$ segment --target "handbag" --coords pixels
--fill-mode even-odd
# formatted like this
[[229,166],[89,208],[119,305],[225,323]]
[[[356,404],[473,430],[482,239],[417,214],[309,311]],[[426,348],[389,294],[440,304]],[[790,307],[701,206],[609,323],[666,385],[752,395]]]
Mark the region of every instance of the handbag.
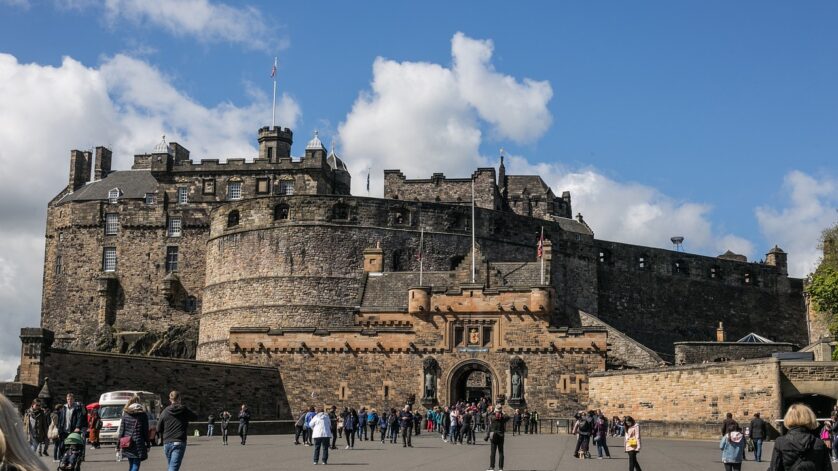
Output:
[[57,425],[53,422],[49,426],[47,434],[47,438],[51,440],[58,440],[60,437]]
[[638,442],[636,438],[632,437],[627,440],[627,445],[632,448],[636,448],[638,444]]
[[[136,422],[132,426],[131,432],[124,436],[120,436],[118,445],[121,450],[127,449],[132,447],[133,443],[132,436],[134,432],[134,428],[136,427]],[[125,431],[123,428],[123,434]],[[123,417],[123,421],[125,420]]]

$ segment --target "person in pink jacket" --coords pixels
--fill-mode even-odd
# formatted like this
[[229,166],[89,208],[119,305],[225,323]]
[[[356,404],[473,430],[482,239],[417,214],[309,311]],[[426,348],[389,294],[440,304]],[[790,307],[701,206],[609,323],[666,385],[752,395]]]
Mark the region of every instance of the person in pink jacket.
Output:
[[625,436],[625,450],[629,457],[629,471],[642,471],[637,459],[637,455],[641,448],[641,439],[639,426],[632,417],[627,416],[624,421],[625,425],[627,428]]

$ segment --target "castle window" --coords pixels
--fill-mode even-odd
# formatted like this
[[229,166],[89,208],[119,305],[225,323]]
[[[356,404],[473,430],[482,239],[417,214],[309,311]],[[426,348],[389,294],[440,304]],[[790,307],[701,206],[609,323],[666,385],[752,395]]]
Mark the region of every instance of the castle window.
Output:
[[689,275],[689,269],[688,265],[685,261],[681,260],[677,260],[673,262],[672,269],[673,273],[676,274]]
[[242,182],[229,182],[227,189],[227,200],[240,200],[242,197]]
[[195,296],[188,296],[183,302],[183,307],[185,311],[190,312],[195,312],[197,309],[197,300]]
[[388,399],[389,397],[390,388],[389,385],[384,385],[383,393],[385,399]]
[[178,272],[178,252],[179,250],[177,246],[168,246],[166,254],[166,273],[174,272]]
[[637,260],[638,264],[638,268],[641,270],[645,270],[649,268],[649,263],[648,256],[644,255],[640,255]]
[[454,346],[465,346],[465,330],[463,326],[454,326]]
[[215,195],[215,179],[203,179],[202,184],[202,193],[205,195]]
[[287,220],[289,217],[289,206],[284,204],[275,205],[273,219],[276,220]]
[[712,266],[709,271],[709,277],[712,279],[720,279],[721,277],[721,271],[720,267],[716,266]]
[[233,210],[228,214],[227,221],[227,226],[228,228],[237,226],[239,223],[240,218],[240,214],[238,210]]
[[492,327],[488,326],[483,326],[482,331],[482,343],[484,347],[486,346],[490,346],[492,342]]
[[273,148],[271,147],[267,147],[267,154],[266,156],[269,162],[273,160]]
[[62,257],[63,256],[59,255],[56,258],[54,268],[54,274],[57,275],[61,275],[62,271]]
[[155,193],[146,193],[145,196],[145,204],[148,205],[155,205],[156,203],[156,197]]
[[109,189],[108,196],[109,203],[114,204],[118,203],[119,198],[121,193],[119,189],[118,188],[114,188],[110,190]]
[[744,284],[749,285],[753,284],[754,279],[751,273],[749,272],[745,272],[743,279]]
[[105,235],[114,235],[118,233],[119,224],[118,219],[118,214],[114,213],[107,213],[105,216]]
[[256,183],[256,194],[270,194],[270,180],[267,178],[257,178]]
[[115,272],[117,265],[117,256],[115,247],[105,247],[103,250],[103,260],[102,264],[104,272]]
[[182,221],[180,217],[171,217],[169,220],[167,234],[168,232],[168,237],[180,237],[182,233]]
[[181,187],[177,188],[177,201],[179,205],[184,205],[188,203],[188,188],[184,187]]
[[599,262],[603,264],[608,263],[610,263],[611,259],[611,255],[609,251],[605,249],[601,249],[599,252]]
[[338,220],[349,220],[349,209],[348,205],[341,203],[337,203],[333,208],[333,213],[332,218]]
[[409,223],[408,218],[408,211],[405,209],[396,209],[391,214],[392,220],[394,225],[406,225]]
[[64,234],[63,232],[59,232],[58,235],[58,241],[61,242],[64,240]]
[[398,249],[393,251],[392,256],[392,271],[397,272],[403,270],[402,263],[402,251]]
[[282,180],[279,183],[278,195],[294,195],[294,180]]

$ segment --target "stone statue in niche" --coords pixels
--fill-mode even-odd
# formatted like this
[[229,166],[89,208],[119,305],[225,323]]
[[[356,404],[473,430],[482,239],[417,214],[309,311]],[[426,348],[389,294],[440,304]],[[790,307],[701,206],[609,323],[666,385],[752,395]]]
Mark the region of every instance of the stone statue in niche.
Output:
[[428,357],[423,361],[424,379],[424,389],[423,400],[432,400],[436,399],[436,393],[437,373],[439,366],[436,360],[432,357]]
[[510,362],[511,384],[511,394],[510,401],[522,401],[524,397],[524,387],[523,380],[525,367],[525,363],[521,358],[516,356]]

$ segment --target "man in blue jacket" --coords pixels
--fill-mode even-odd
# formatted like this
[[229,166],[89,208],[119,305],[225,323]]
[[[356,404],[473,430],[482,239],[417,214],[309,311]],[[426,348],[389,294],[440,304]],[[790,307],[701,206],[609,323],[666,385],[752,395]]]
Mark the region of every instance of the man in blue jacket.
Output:
[[58,414],[58,419],[57,426],[59,433],[59,440],[58,444],[62,457],[64,452],[64,441],[70,433],[80,433],[81,429],[84,425],[85,417],[85,412],[79,403],[75,402],[73,393],[66,394],[66,404],[62,408]]

